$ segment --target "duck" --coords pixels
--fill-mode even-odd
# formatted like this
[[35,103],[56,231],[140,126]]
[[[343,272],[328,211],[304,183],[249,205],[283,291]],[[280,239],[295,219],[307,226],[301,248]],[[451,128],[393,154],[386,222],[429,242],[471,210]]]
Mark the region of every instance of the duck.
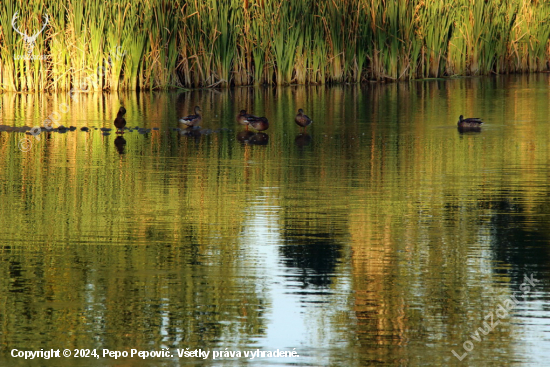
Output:
[[126,121],[123,117],[123,116],[126,112],[126,110],[124,107],[120,107],[119,111],[118,111],[116,119],[114,120],[114,124],[118,131],[119,130],[123,130],[126,125]]
[[459,128],[479,128],[483,122],[480,118],[468,118],[464,119],[462,114],[461,116],[460,114],[459,119],[459,120],[457,124]]
[[313,121],[306,115],[304,113],[303,109],[299,108],[298,113],[295,118],[295,122],[302,128],[303,128],[307,129],[307,125],[308,127]]
[[269,127],[269,123],[267,118],[263,117],[255,117],[254,116],[247,118],[247,120],[246,120],[251,127],[258,131],[263,131],[268,129]]
[[195,114],[184,117],[178,121],[188,126],[197,126],[201,121],[201,116],[198,112],[202,112],[199,106],[196,106],[194,109]]
[[249,119],[247,118],[257,118],[257,117],[247,113],[244,109],[240,111],[236,118],[238,123],[246,126],[246,130],[248,131],[248,128],[249,124],[247,120]]

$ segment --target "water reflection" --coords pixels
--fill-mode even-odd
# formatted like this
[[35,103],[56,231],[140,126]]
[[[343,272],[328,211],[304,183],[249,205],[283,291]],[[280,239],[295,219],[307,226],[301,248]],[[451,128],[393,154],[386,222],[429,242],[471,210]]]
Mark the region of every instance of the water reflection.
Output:
[[309,134],[305,133],[301,133],[297,135],[295,139],[295,144],[299,147],[304,147],[310,144],[311,144],[312,138]]
[[267,145],[269,142],[269,135],[265,133],[260,132],[254,134],[248,139],[248,143],[252,145]]
[[[550,351],[544,335],[550,335],[547,294],[550,193],[548,75],[539,75],[340,87],[238,88],[234,90],[112,95],[78,94],[74,103],[65,95],[2,94],[0,115],[8,133],[0,133],[0,220],[3,224],[0,245],[0,341],[5,349],[31,350],[72,347],[151,350],[160,348],[245,349],[297,348],[301,359],[249,362],[253,365],[325,365],[327,360],[336,365],[453,365],[453,353],[474,333],[483,317],[498,305],[499,299],[515,292],[525,273],[532,272],[543,284],[468,355],[467,365],[539,364]],[[63,126],[90,127],[89,132],[44,133],[24,155],[17,147],[23,134],[13,130],[42,120],[63,102],[71,109],[58,117]],[[112,128],[112,114],[119,106],[122,99],[138,131],[114,138],[116,155],[110,138],[94,127]],[[234,118],[242,107],[271,117],[270,134],[241,131]],[[483,132],[456,133],[456,118],[464,110],[486,118]],[[311,116],[323,116],[312,135],[296,134],[295,111],[303,106]],[[197,105],[202,107],[202,128],[181,129],[177,119]],[[161,360],[149,364],[175,366],[183,361]],[[0,365],[12,365],[12,358],[0,353]],[[124,360],[128,365],[148,362]],[[257,150],[249,145],[266,144]],[[227,360],[228,365],[245,363]]]
[[248,130],[244,130],[237,133],[236,140],[240,142],[244,145],[244,144],[257,145],[267,145],[269,142],[269,135],[265,133],[260,132],[256,133]]
[[251,137],[255,135],[254,132],[248,130],[244,130],[237,133],[236,137],[237,141],[238,141],[244,144],[248,142],[249,141]]
[[342,245],[335,244],[327,235],[325,242],[318,237],[314,239],[302,240],[300,244],[284,245],[279,249],[282,263],[287,267],[296,269],[294,277],[301,284],[301,288],[307,288],[311,286],[326,288],[331,285],[336,274],[336,265],[340,260],[342,249]]
[[460,134],[474,133],[480,133],[481,131],[481,126],[474,126],[468,127],[458,126],[457,129]]
[[114,141],[114,144],[119,154],[124,154],[125,152],[126,141],[123,136],[117,136]]
[[189,138],[193,138],[197,140],[200,139],[201,135],[202,135],[201,132],[200,127],[196,126],[193,126],[189,127],[183,128],[178,131],[181,136],[185,136]]
[[[494,259],[502,264],[506,264],[506,267],[493,269],[495,273],[508,276],[512,279],[511,287],[517,290],[525,275],[546,273],[550,265],[550,256],[545,245],[550,242],[550,221],[546,216],[535,221],[533,215],[537,215],[538,211],[529,204],[518,200],[518,192],[501,192],[492,198],[487,198],[478,204],[489,213],[491,225],[491,247]],[[550,202],[546,197],[540,199],[538,204],[544,213],[550,207]],[[548,288],[548,284],[542,283],[539,287]]]

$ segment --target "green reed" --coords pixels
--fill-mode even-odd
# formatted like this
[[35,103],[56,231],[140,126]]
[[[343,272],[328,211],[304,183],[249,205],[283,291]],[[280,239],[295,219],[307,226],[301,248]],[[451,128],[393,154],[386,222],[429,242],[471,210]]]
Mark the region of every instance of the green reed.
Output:
[[265,26],[266,22],[265,12],[261,11],[252,11],[260,8],[256,4],[255,7],[248,13],[250,17],[250,25],[248,37],[249,37],[249,44],[252,49],[252,55],[254,67],[250,71],[253,76],[254,84],[258,85],[262,83],[268,82],[264,74],[264,70],[266,67],[266,59],[268,56],[268,50],[269,46],[268,37],[269,32]]
[[[0,20],[0,91],[79,90],[83,91],[155,89],[273,84],[314,84],[371,81],[408,80],[419,78],[499,73],[544,71],[548,69],[550,26],[550,3],[538,1],[503,0],[495,1],[457,0],[422,1],[418,0],[323,0],[315,2],[304,0],[288,1],[258,0],[168,0],[102,1],[4,0]],[[18,12],[17,28],[31,35],[40,29],[45,15],[49,16],[48,26],[37,38],[32,54],[42,59],[17,58],[27,55],[28,48],[21,35],[13,30],[11,23],[14,12]]]
[[232,31],[231,26],[237,27],[242,24],[242,15],[238,7],[233,7],[232,1],[224,1],[220,2],[213,0],[211,3],[211,8],[209,13],[210,17],[209,22],[213,25],[216,32],[213,52],[215,71],[219,80],[221,85],[225,86],[229,85],[231,78],[231,66],[235,57],[237,49],[236,38],[238,31]]
[[300,34],[303,30],[303,14],[302,9],[303,2],[299,1],[293,2],[284,1],[279,3],[266,1],[265,10],[268,19],[271,19],[270,37],[272,41],[272,48],[275,59],[276,67],[276,84],[287,84],[291,82],[294,69],[294,62]]

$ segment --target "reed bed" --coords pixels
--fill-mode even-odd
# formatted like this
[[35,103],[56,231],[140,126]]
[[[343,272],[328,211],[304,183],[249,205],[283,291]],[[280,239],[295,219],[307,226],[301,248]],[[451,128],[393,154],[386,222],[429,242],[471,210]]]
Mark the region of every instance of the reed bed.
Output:
[[[488,1],[464,0],[429,1],[419,0],[302,0],[284,1],[260,0],[172,0],[103,1],[3,0],[3,10],[0,14],[0,91],[58,91],[74,89],[81,91],[222,87],[246,85],[354,83],[370,80],[377,81],[406,80],[461,75],[537,72],[548,70],[550,26],[550,3],[541,1],[507,0]],[[12,18],[17,11],[16,27],[30,36],[40,30],[47,14],[50,23],[37,38],[31,54],[22,36],[12,28]]]

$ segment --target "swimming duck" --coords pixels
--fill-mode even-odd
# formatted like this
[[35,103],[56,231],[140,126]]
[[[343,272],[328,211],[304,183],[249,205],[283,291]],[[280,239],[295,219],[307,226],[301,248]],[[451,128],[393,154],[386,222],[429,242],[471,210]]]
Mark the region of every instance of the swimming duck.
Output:
[[299,108],[298,113],[295,118],[295,121],[300,127],[305,128],[307,129],[307,125],[308,126],[313,122],[308,116],[303,113],[304,112],[301,108],[300,110]]
[[257,117],[251,116],[253,117],[248,117],[247,120],[246,120],[251,127],[258,131],[263,131],[268,129],[269,127],[269,123],[266,117]]
[[126,112],[126,110],[124,107],[120,107],[119,111],[118,111],[116,119],[114,120],[114,124],[117,129],[119,130],[123,130],[126,125],[126,121],[123,117],[123,116]]
[[459,119],[459,120],[457,124],[459,128],[479,128],[483,122],[480,118],[468,118],[464,119],[462,114],[461,116],[460,114]]
[[246,129],[248,132],[248,128],[249,124],[247,120],[249,118],[255,118],[257,117],[246,113],[246,110],[241,110],[239,114],[237,116],[237,122],[242,125],[246,125]]
[[197,105],[194,110],[195,114],[184,117],[178,121],[188,126],[194,126],[198,125],[201,121],[201,116],[198,112],[202,112],[200,108]]

